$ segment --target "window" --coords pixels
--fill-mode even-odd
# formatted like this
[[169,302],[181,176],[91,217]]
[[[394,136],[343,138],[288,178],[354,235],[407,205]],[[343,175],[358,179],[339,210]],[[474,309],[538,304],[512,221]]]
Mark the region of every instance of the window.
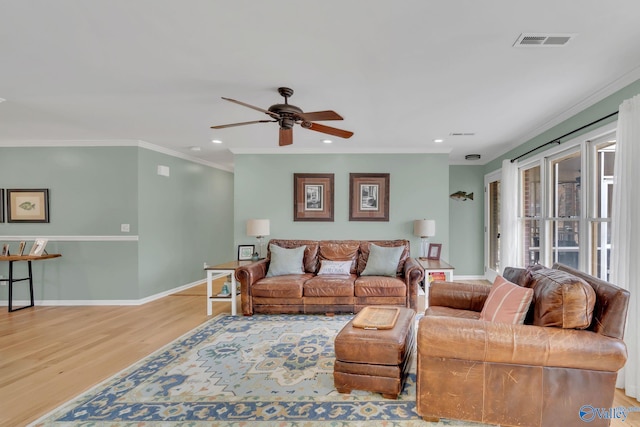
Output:
[[615,156],[616,141],[614,136],[606,136],[592,142],[590,148],[593,161],[593,175],[594,199],[592,205],[592,211],[589,220],[589,229],[592,240],[589,256],[589,273],[604,280],[609,280],[611,240],[611,219],[613,188],[613,171]]
[[581,153],[579,149],[568,153],[563,153],[560,158],[549,159],[550,185],[551,198],[550,203],[549,222],[552,238],[552,244],[551,248],[552,262],[558,262],[574,268],[579,268],[579,253],[581,209],[581,188],[580,184],[581,178]]
[[487,186],[487,198],[489,205],[489,209],[487,229],[488,251],[488,267],[496,272],[499,271],[500,263],[500,190],[500,180],[493,180]]
[[537,263],[549,266],[557,262],[585,271],[604,280],[608,280],[611,245],[611,220],[613,185],[613,171],[615,155],[615,123],[606,126],[525,161],[519,166],[519,262],[523,267]]
[[524,250],[522,264],[526,266],[538,263],[540,262],[540,248],[542,211],[541,206],[542,201],[541,194],[541,181],[540,166],[536,166],[521,170],[520,176],[521,188],[521,205],[522,217],[520,222],[521,226],[521,240],[524,245]]

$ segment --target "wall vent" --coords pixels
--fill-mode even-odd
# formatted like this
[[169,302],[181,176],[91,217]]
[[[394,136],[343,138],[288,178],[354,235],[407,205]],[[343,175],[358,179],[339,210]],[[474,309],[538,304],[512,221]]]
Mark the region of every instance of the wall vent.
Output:
[[577,35],[575,34],[562,34],[558,33],[554,34],[536,33],[521,33],[513,46],[516,47],[560,47],[565,45]]
[[452,132],[448,135],[453,136],[473,136],[476,134],[472,132]]

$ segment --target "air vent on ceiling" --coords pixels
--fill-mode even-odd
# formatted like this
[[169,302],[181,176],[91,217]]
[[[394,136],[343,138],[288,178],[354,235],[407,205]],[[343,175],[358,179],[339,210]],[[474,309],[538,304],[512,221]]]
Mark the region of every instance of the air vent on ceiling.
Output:
[[448,135],[453,136],[473,136],[476,134],[472,132],[452,132]]
[[557,34],[534,33],[521,33],[513,46],[516,47],[560,47],[565,45],[577,35],[575,34],[563,34],[555,33]]

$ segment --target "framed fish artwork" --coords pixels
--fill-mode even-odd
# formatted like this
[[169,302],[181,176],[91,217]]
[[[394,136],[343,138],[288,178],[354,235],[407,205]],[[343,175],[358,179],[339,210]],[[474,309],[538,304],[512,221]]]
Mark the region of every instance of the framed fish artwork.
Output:
[[7,189],[7,210],[6,214],[8,223],[49,223],[49,189]]

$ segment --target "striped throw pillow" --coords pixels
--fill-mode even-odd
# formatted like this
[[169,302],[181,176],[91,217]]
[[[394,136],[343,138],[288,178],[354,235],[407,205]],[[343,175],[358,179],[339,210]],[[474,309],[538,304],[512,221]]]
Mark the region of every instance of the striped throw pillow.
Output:
[[480,315],[480,320],[502,323],[523,324],[533,296],[533,289],[521,287],[508,281],[501,276],[497,276],[486,300]]

